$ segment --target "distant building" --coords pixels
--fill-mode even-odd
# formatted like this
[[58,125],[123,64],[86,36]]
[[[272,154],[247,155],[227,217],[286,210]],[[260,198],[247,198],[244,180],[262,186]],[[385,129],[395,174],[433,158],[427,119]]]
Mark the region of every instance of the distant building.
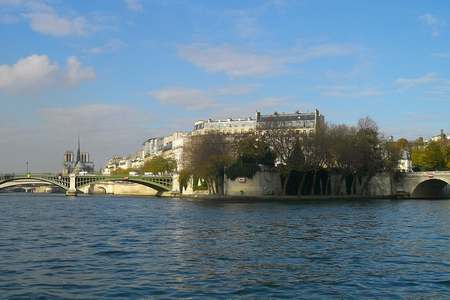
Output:
[[257,111],[255,117],[233,119],[219,120],[208,119],[206,122],[202,120],[195,122],[193,131],[192,132],[193,135],[206,134],[209,132],[218,132],[226,134],[236,134],[245,133],[258,130],[281,129],[290,129],[305,133],[309,133],[314,131],[317,129],[318,125],[325,122],[324,116],[317,110],[313,112],[308,112],[282,113],[276,112],[272,114],[264,115]]
[[320,124],[324,124],[325,120],[323,114],[322,116],[317,109],[313,112],[300,112],[298,111],[294,113],[280,113],[276,112],[272,114],[268,115],[263,115],[257,112],[256,117],[256,124],[258,130],[280,129],[290,129],[295,130],[302,133],[310,133],[315,131]]
[[102,171],[102,174],[105,175],[112,175],[110,174],[118,169],[119,169],[119,164],[122,159],[123,158],[118,156],[114,156],[110,159],[109,159],[106,165]]
[[94,173],[94,163],[90,159],[88,152],[81,152],[80,144],[80,140],[78,138],[78,147],[75,155],[73,151],[66,151],[64,154],[63,169],[62,173],[66,175],[69,174],[75,173],[77,174],[81,172],[86,173]]
[[432,137],[431,140],[432,141],[436,142],[439,141],[446,140],[450,140],[450,134],[445,134],[443,129],[441,129],[440,134],[437,135]]
[[183,148],[192,136],[206,134],[212,132],[218,132],[229,135],[233,135],[271,129],[288,129],[307,134],[315,131],[319,125],[325,122],[324,116],[320,114],[317,109],[313,112],[276,113],[264,115],[257,111],[254,117],[240,118],[230,118],[223,120],[215,120],[211,119],[205,120],[200,120],[194,123],[194,127],[192,132],[188,132],[178,131],[164,137],[153,137],[146,140],[142,145],[142,150],[139,151],[140,155],[131,156],[126,158],[120,157],[114,157],[108,161],[103,171],[103,174],[109,174],[118,169],[139,169],[148,160],[156,156],[160,156],[176,160],[178,170],[183,169]]
[[256,130],[256,118],[242,118],[235,119],[229,118],[225,120],[217,120],[209,119],[205,121],[201,120],[195,122],[194,127],[192,134],[195,135],[207,134],[209,132],[220,132],[226,134],[235,134],[244,133]]
[[183,164],[182,162],[183,152],[183,147],[190,134],[189,132],[180,131],[176,131],[170,135],[163,137],[150,138],[143,143],[143,148],[142,152],[144,157],[144,162],[156,156],[161,156],[165,158],[169,158],[174,159],[177,163],[179,170]]
[[175,160],[177,164],[177,170],[181,170],[183,166],[183,148],[187,141],[190,137],[190,133],[181,131],[177,131],[164,138],[164,142],[163,149],[161,155],[165,158],[170,158]]
[[162,150],[164,142],[164,137],[153,137],[155,138],[150,138],[143,143],[143,157],[152,156],[156,155]]

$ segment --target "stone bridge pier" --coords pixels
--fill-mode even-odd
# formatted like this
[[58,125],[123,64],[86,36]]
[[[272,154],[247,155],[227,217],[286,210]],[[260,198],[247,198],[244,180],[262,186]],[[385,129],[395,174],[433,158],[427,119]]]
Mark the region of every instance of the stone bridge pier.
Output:
[[66,195],[69,196],[76,196],[77,194],[76,179],[76,175],[74,174],[70,174],[69,177],[69,187],[67,191],[66,190]]

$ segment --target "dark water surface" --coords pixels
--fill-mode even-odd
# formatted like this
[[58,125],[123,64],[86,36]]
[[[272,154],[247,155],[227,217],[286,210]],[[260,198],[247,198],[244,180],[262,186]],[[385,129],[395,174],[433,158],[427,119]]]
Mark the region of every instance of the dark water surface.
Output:
[[353,201],[251,202],[195,201],[149,198],[80,197],[71,200],[62,196],[5,195],[0,195],[0,299],[120,299],[187,298],[354,298],[399,298],[450,298],[450,201]]

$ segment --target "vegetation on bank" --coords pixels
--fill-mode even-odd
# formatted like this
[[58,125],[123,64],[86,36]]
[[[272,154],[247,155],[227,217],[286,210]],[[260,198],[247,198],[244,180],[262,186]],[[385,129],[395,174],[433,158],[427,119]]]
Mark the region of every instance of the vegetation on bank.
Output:
[[443,139],[439,141],[432,141],[426,144],[426,145],[420,140],[412,144],[413,145],[406,144],[405,148],[410,148],[412,163],[413,161],[414,170],[417,171],[450,170],[450,143],[447,139]]
[[139,174],[151,173],[154,174],[169,174],[177,170],[177,164],[175,160],[171,158],[165,158],[161,156],[155,156],[145,161],[144,166],[140,168],[118,169],[110,173],[113,175],[124,176],[128,176],[130,172],[135,172]]
[[[251,178],[263,166],[277,171],[280,175],[283,188],[283,194],[312,195],[349,194],[368,194],[368,184],[371,178],[380,172],[396,173],[401,148],[397,143],[384,138],[380,133],[376,123],[368,118],[360,120],[356,126],[338,125],[324,125],[318,128],[315,133],[307,134],[295,130],[277,129],[268,128],[257,132],[233,136],[221,134],[216,132],[192,137],[191,141],[185,145],[184,154],[183,182],[190,176],[203,179],[208,189],[211,194],[223,194],[224,175],[230,178],[245,177]],[[334,186],[335,190],[331,191],[331,175],[336,175],[339,179]],[[276,128],[281,126],[272,126]]]

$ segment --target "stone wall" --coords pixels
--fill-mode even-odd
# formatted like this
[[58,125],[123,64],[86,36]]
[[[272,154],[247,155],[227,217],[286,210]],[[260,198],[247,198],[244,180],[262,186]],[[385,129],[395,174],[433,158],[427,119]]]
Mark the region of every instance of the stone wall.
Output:
[[265,171],[263,172],[257,172],[253,178],[238,178],[235,180],[225,178],[224,187],[224,191],[225,195],[234,196],[242,195],[245,196],[252,196],[275,195],[280,195],[282,192],[282,188],[279,174],[275,172]]
[[393,181],[392,177],[388,174],[386,174],[382,173],[375,176],[370,180],[369,185],[369,194],[372,196],[391,196],[395,194],[395,190]]

